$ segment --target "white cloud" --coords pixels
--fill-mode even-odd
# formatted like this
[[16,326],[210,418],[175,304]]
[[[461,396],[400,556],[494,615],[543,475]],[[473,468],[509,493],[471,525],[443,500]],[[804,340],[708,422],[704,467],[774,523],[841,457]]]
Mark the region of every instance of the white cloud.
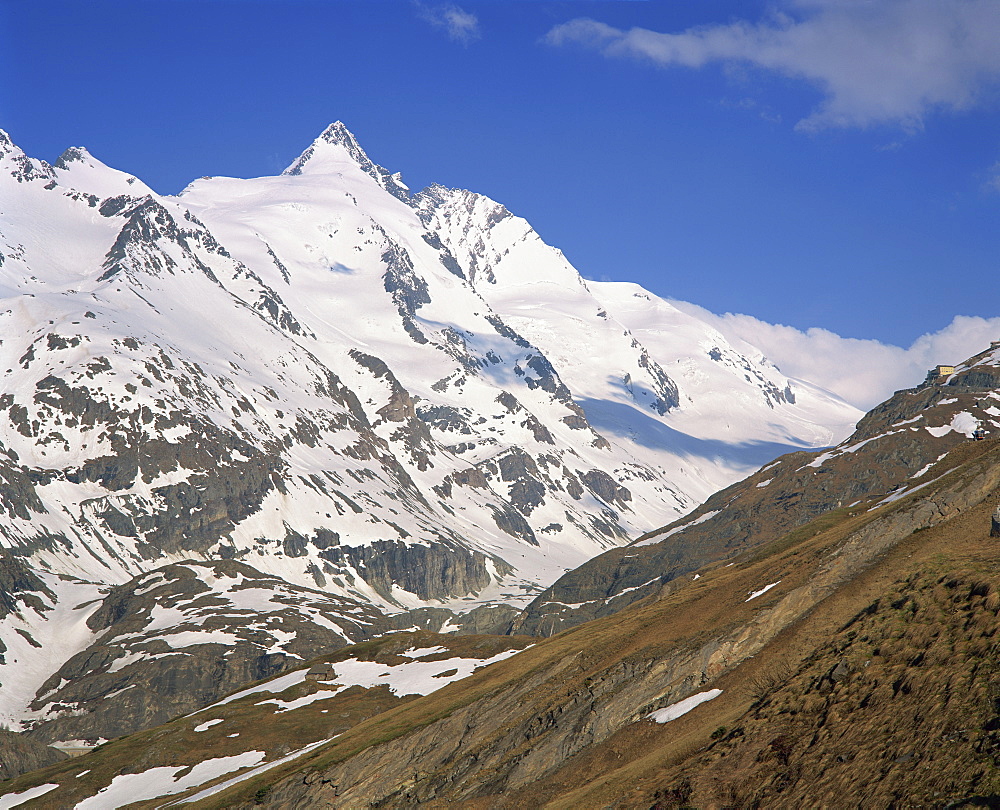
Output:
[[720,316],[690,303],[672,302],[680,308],[708,321],[729,339],[743,340],[759,349],[788,376],[807,380],[837,394],[855,406],[867,410],[890,396],[896,390],[913,387],[922,381],[928,369],[938,364],[957,364],[989,347],[990,341],[1000,339],[1000,317],[987,319],[978,317],[958,316],[942,330],[921,336],[908,349],[875,341],[844,338],[824,329],[812,328],[804,332],[789,326],[770,324],[750,316],[730,313]]
[[427,5],[420,2],[415,2],[420,17],[434,26],[443,29],[451,39],[462,44],[467,45],[481,37],[478,18],[475,14],[465,11],[454,4],[434,5]]
[[986,186],[987,190],[995,192],[1000,192],[1000,161],[998,161],[989,168],[987,173]]
[[591,19],[575,19],[550,30],[545,40],[554,46],[575,43],[601,51],[607,56],[644,58],[662,66],[702,67],[710,63],[747,64],[813,84],[824,94],[824,101],[796,126],[804,130],[892,123],[911,129],[919,128],[925,115],[938,109],[965,110],[981,102],[983,91],[1000,80],[1000,3],[995,0],[785,0],[785,9],[760,22],[735,21],[728,24],[693,28],[677,33],[662,33],[640,28],[622,30]]

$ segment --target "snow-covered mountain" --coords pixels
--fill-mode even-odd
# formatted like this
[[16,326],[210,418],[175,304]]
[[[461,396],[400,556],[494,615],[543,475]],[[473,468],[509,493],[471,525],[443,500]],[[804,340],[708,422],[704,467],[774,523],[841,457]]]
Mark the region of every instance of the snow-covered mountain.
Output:
[[[5,642],[17,628],[18,671],[41,683],[73,655],[95,643],[93,618],[111,588],[178,561],[234,559],[299,588],[318,589],[352,606],[362,603],[390,613],[432,604],[464,612],[486,603],[524,604],[557,577],[595,555],[678,518],[711,494],[787,450],[830,445],[848,433],[861,412],[805,381],[788,379],[751,346],[730,344],[715,329],[634,285],[587,282],[523,220],[482,195],[435,186],[412,194],[399,177],[371,162],[346,127],[333,123],[281,176],[250,179],[201,178],[175,197],[158,196],[137,178],[103,165],[83,149],[69,149],[52,165],[28,157],[0,132],[0,380],[0,549],[34,572],[36,583],[16,578],[0,604]],[[0,642],[0,684],[15,663]],[[272,652],[285,643],[278,631],[259,644]],[[53,653],[63,626],[74,630]]]

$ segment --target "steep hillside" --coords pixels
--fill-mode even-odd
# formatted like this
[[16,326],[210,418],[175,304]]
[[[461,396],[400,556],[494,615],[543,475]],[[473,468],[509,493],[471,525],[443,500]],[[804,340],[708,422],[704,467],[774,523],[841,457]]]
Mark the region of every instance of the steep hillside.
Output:
[[[392,707],[430,693],[531,645],[532,639],[503,636],[440,636],[424,632],[405,632],[350,647],[299,666],[282,675],[239,690],[160,727],[104,744],[90,754],[45,772],[48,780],[63,781],[61,789],[49,788],[40,800],[47,806],[115,807],[150,799],[155,807],[167,797],[171,800],[206,798],[226,786],[230,779],[242,781],[305,754],[362,721]],[[47,763],[38,754],[46,747],[9,732],[22,745],[33,744],[36,769],[60,757],[52,748]],[[9,794],[0,800],[0,807],[8,807],[15,799]],[[29,776],[10,786],[16,795]],[[0,784],[0,794],[9,786]]]
[[[288,759],[261,753],[255,763],[222,761],[182,746],[175,760],[137,763],[116,774],[122,785],[170,771],[159,791],[194,791],[181,764],[199,775],[197,807],[616,807],[872,805],[968,803],[998,795],[994,757],[996,632],[1000,629],[1000,565],[988,530],[1000,487],[1000,441],[961,442],[898,500],[870,499],[700,571],[697,577],[620,611],[553,636],[444,688],[387,709]],[[81,796],[76,774],[89,769],[107,782],[123,759],[108,745],[72,763],[37,772],[4,786],[6,792],[42,796],[49,806],[68,806],[69,796]],[[300,699],[291,693],[265,705],[274,714]],[[150,797],[135,807],[158,807],[164,800]],[[243,750],[265,751],[249,737]]]
[[[804,381],[787,379],[750,346],[732,346],[703,322],[674,310],[662,335],[641,324],[651,343],[631,331],[632,308],[595,292],[525,221],[483,196],[437,186],[412,194],[398,177],[372,162],[343,124],[333,124],[278,178],[201,178],[176,197],[158,196],[137,178],[108,167],[81,148],[69,149],[53,164],[30,158],[0,133],[0,557],[0,572],[15,572],[0,594],[0,722],[48,729],[44,738],[100,738],[164,718],[147,707],[156,699],[180,712],[237,682],[368,636],[344,630],[361,610],[375,626],[498,630],[555,579],[590,558],[687,513],[702,499],[785,450],[826,445],[848,432],[860,413]],[[196,577],[208,591],[240,562],[262,590],[324,594],[321,627],[306,598],[285,600],[283,618],[303,629],[296,647],[263,618],[241,618],[261,632],[236,634],[229,625],[186,637],[192,618],[174,605],[181,592],[153,586],[138,603],[149,621],[132,636],[99,623],[100,602],[122,598],[148,574],[192,561],[208,563]],[[134,687],[103,727],[83,717],[125,684],[117,668],[142,652],[147,702]],[[166,627],[195,642],[168,658],[148,634]],[[191,690],[155,672],[190,665]],[[224,638],[236,638],[237,653],[224,659]],[[635,288],[649,307],[671,308]]]
[[[314,753],[283,781],[272,776],[263,807],[320,807],[336,796],[336,806],[464,806],[649,807],[692,781],[691,803],[732,801],[738,806],[802,806],[820,798],[862,804],[870,797],[908,800],[938,793],[943,802],[996,793],[990,738],[996,708],[989,692],[997,617],[996,599],[986,602],[1000,581],[988,520],[1000,481],[999,449],[994,446],[915,495],[867,514],[844,515],[841,523],[793,544],[779,542],[731,565],[710,570],[680,592],[565,632],[496,667],[491,678],[481,677],[372,719]],[[747,722],[753,729],[733,744],[751,776],[747,793],[739,794],[741,774],[728,758],[718,762],[710,795],[703,786],[698,760],[671,771],[699,749]],[[846,709],[861,704],[869,691],[864,727],[883,726],[878,737],[856,731],[842,741],[835,730],[851,726]],[[818,787],[811,764],[836,762],[836,757],[879,764],[866,772],[843,766]],[[695,695],[715,698],[663,725],[645,718]],[[927,734],[935,741],[962,740],[959,768],[952,769],[951,745],[939,752],[926,744]],[[865,634],[864,611],[874,614],[883,636]],[[891,767],[905,771],[881,788],[877,778]],[[831,732],[812,740],[828,707]],[[225,800],[204,806],[232,806],[239,794],[223,795]],[[954,671],[942,651],[961,652]],[[899,608],[912,593],[914,610]],[[891,694],[916,696],[893,703]],[[934,768],[914,767],[927,758]],[[927,649],[940,635],[941,647]]]
[[598,616],[609,615],[661,589],[664,585],[697,569],[710,560],[722,560],[819,519],[836,519],[837,511],[870,508],[873,499],[889,503],[917,490],[927,478],[937,476],[946,453],[971,439],[977,430],[994,437],[1000,430],[1000,346],[996,345],[955,367],[955,373],[943,378],[930,378],[916,388],[900,391],[863,417],[854,433],[835,447],[818,453],[797,453],[781,457],[748,478],[715,494],[689,515],[622,548],[606,552],[560,578],[528,606],[512,625],[517,632],[546,635]]

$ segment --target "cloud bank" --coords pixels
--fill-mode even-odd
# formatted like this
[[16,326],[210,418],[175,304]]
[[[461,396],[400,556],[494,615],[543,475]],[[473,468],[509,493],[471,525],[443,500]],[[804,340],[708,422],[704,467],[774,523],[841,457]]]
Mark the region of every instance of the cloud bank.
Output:
[[801,131],[896,124],[912,130],[920,127],[926,114],[942,109],[965,110],[980,104],[986,91],[996,86],[1000,77],[1000,1],[986,0],[785,0],[783,7],[761,22],[736,21],[728,24],[693,28],[677,33],[662,33],[640,28],[623,30],[583,17],[552,28],[545,38],[550,45],[560,46],[572,43],[597,50],[607,56],[642,58],[664,67],[679,66],[699,68],[712,63],[749,65],[812,84],[825,96],[818,108],[796,124]]
[[913,387],[923,380],[927,370],[938,364],[956,364],[988,348],[991,341],[1000,339],[1000,317],[987,319],[978,317],[958,316],[942,330],[920,336],[908,349],[885,344],[878,341],[846,338],[824,329],[812,328],[803,332],[790,326],[770,324],[748,315],[734,314],[716,315],[694,304],[672,301],[674,305],[707,321],[718,329],[726,338],[746,341],[760,350],[789,377],[805,379],[831,391],[857,407],[867,410],[887,398],[896,390]]
[[444,30],[447,35],[454,41],[467,45],[481,37],[479,22],[476,15],[465,11],[454,4],[434,5],[427,5],[423,3],[415,3],[419,17],[433,26]]

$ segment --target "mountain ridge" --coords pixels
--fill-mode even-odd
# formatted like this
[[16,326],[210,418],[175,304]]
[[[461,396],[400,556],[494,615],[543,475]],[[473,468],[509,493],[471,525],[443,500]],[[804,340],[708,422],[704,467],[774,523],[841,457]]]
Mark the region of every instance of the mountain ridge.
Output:
[[[0,326],[0,476],[0,504],[10,517],[0,531],[3,552],[45,576],[53,597],[33,611],[25,589],[4,630],[50,640],[40,649],[18,642],[19,669],[35,673],[36,689],[93,641],[83,631],[56,654],[54,619],[77,604],[172,564],[234,560],[269,576],[403,618],[413,609],[423,622],[499,630],[515,608],[582,561],[682,514],[721,484],[740,477],[782,447],[815,445],[853,421],[858,411],[734,349],[697,321],[674,310],[676,342],[663,335],[648,349],[566,261],[523,220],[484,196],[438,187],[411,195],[389,171],[373,164],[344,126],[331,125],[293,165],[302,171],[264,179],[201,178],[175,197],[157,195],[131,175],[106,167],[83,149],[69,150],[55,166],[26,157],[5,135],[0,145]],[[721,402],[704,393],[717,385],[741,392],[737,434],[712,436]],[[29,685],[19,680],[18,698],[0,707],[0,717],[28,721]],[[0,684],[13,679],[13,654],[0,665]],[[122,646],[103,663],[104,675],[127,652]],[[260,650],[285,643],[274,633]]]
[[[766,537],[785,534],[831,511],[853,508],[877,494],[893,501],[914,490],[909,481],[927,475],[954,447],[973,438],[977,430],[996,432],[1000,427],[1000,400],[996,391],[1000,382],[1000,346],[994,345],[954,367],[954,373],[942,379],[926,380],[914,388],[901,390],[860,419],[856,431],[836,446],[816,456],[802,453],[781,457],[744,480],[719,491],[686,516],[623,547],[595,557],[555,582],[514,621],[515,630],[532,634],[547,634],[620,609],[653,593],[710,560],[725,560],[762,542]],[[765,508],[776,501],[783,505],[779,510]]]
[[[691,803],[792,807],[824,797],[823,801],[961,801],[995,794],[995,707],[986,688],[995,645],[1000,575],[988,526],[1000,480],[995,438],[957,443],[934,470],[923,471],[915,488],[894,500],[873,495],[860,510],[836,510],[789,534],[748,549],[727,565],[714,562],[678,587],[548,638],[516,641],[521,651],[422,697],[387,706],[325,740],[268,758],[268,769],[229,764],[226,777],[214,777],[207,763],[225,761],[187,746],[183,762],[206,773],[192,784],[162,785],[157,796],[184,792],[196,807],[461,807],[679,807]],[[51,767],[10,784],[8,791],[49,790],[49,798],[110,794],[116,782],[147,780],[157,768],[180,769],[174,742],[219,722],[219,735],[248,733],[247,716],[213,710],[107,745],[78,761]],[[276,693],[274,699],[258,700],[253,712],[278,718],[295,706],[325,702],[337,695],[291,688],[307,675],[301,670],[236,694]],[[320,679],[350,677],[353,664],[339,671],[337,661],[363,657],[349,648],[315,671]],[[124,771],[114,765],[126,751],[144,750],[146,760]],[[414,637],[389,637],[367,644],[407,647]],[[252,735],[228,752],[261,750]],[[136,806],[153,807],[164,800],[152,796]],[[927,733],[947,744],[927,747]],[[416,650],[402,656],[424,660]]]
[[[708,325],[636,286],[586,281],[521,218],[479,194],[435,187],[413,194],[367,157],[344,126],[330,125],[295,174],[247,180],[202,177],[177,197],[159,197],[79,150],[53,168],[0,139],[0,325],[0,509],[0,719],[22,730],[12,745],[37,762],[58,756],[31,743],[91,751],[2,785],[10,799],[87,807],[127,802],[150,807],[190,799],[194,806],[563,806],[809,803],[818,772],[824,797],[853,796],[850,761],[881,777],[909,761],[883,729],[917,740],[878,712],[915,712],[914,728],[960,744],[961,774],[950,778],[945,759],[926,754],[927,779],[867,778],[863,789],[887,802],[942,793],[957,801],[1000,791],[982,768],[993,762],[996,707],[983,702],[976,657],[992,657],[1000,583],[988,523],[999,487],[1000,344],[876,406],[846,439],[827,442],[855,412],[804,382],[786,378],[750,345],[732,345]],[[822,727],[872,706],[849,750],[835,749]],[[964,716],[982,726],[970,729],[920,718]],[[529,631],[534,637],[464,635],[482,630]],[[302,722],[304,746],[283,738]],[[931,706],[945,684],[955,702]],[[759,466],[783,447],[797,451]]]

